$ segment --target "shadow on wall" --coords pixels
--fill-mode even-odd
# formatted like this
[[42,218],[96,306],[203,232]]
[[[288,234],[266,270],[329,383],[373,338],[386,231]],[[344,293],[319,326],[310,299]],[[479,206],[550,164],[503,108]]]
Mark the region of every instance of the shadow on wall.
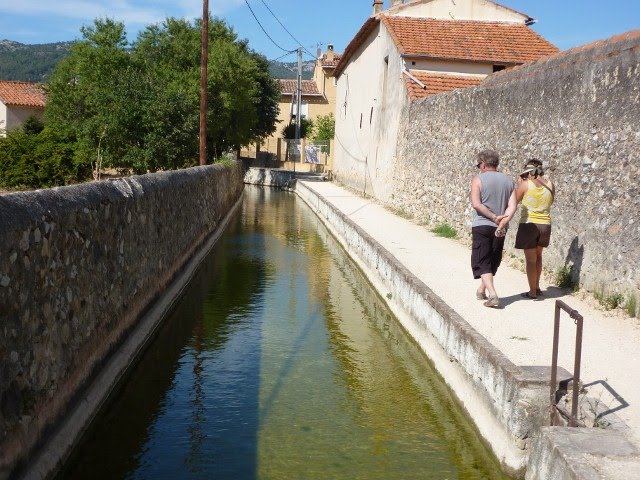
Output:
[[579,238],[577,235],[572,241],[565,260],[565,267],[568,269],[569,277],[577,286],[579,284],[584,254],[584,244],[580,244]]

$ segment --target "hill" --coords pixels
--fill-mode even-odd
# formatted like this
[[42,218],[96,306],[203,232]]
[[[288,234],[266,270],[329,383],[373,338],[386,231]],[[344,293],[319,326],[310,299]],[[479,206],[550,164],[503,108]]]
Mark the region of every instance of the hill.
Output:
[[[44,82],[60,60],[69,54],[69,48],[73,42],[62,42],[43,44],[25,44],[5,39],[0,41],[0,80],[10,80]],[[275,78],[288,79],[295,79],[297,74],[297,62],[281,62],[275,61],[270,63],[270,72]],[[304,61],[303,66],[303,79],[312,79],[315,61]]]
[[4,39],[6,40],[0,40],[0,79],[5,80],[12,80],[40,82],[45,81],[52,70],[64,56],[68,55],[70,46],[73,42],[62,42],[43,44],[36,44],[30,45]]
[[[297,79],[297,62],[284,62],[270,61],[270,72],[273,77],[281,79]],[[302,78],[306,80],[312,79],[315,62],[313,61],[305,61],[302,65]]]

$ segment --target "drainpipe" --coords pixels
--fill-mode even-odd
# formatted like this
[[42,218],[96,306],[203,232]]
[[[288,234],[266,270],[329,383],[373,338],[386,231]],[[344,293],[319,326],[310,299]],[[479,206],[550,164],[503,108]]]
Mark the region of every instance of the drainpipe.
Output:
[[426,90],[427,86],[424,84],[409,72],[404,65],[401,68],[401,73],[405,74],[406,75],[413,81],[418,84],[421,88]]

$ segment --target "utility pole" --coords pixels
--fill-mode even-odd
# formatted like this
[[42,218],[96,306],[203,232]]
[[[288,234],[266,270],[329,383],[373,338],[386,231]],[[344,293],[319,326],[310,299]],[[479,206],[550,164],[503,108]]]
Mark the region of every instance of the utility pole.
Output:
[[[302,162],[302,157],[303,153],[301,147],[301,114],[302,92],[302,59],[303,51],[302,47],[298,47],[298,61],[297,84],[297,98],[296,100],[297,104],[296,119],[295,138],[297,146],[300,151],[300,162]],[[295,157],[294,159],[294,172],[295,170]]]
[[207,77],[208,43],[208,19],[209,15],[208,0],[203,0],[202,32],[201,65],[201,85],[200,108],[200,127],[199,150],[199,165],[206,165],[207,154],[206,122],[207,100]]

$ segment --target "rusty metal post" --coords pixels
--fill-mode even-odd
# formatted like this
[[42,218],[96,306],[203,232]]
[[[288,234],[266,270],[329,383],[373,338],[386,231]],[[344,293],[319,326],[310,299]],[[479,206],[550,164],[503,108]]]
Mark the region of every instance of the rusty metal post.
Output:
[[557,383],[557,367],[558,359],[559,337],[560,315],[560,307],[557,301],[555,306],[554,327],[553,345],[552,354],[551,378],[550,385],[550,425],[554,426],[557,413],[555,407],[557,401],[556,397]]
[[578,426],[577,421],[578,401],[580,386],[581,353],[582,346],[583,324],[583,318],[577,311],[573,310],[569,313],[576,322],[577,329],[576,334],[575,355],[572,405],[572,422],[576,422],[573,426]]
[[[568,417],[570,426],[575,427],[579,427],[578,412],[578,405],[580,386],[581,352],[582,348],[583,328],[583,317],[579,312],[573,309],[561,300],[556,300],[555,308],[554,331],[550,393],[550,423],[552,426],[556,424],[556,419],[560,413]],[[557,382],[557,372],[559,337],[560,315],[561,309],[565,310],[575,322],[576,326],[576,336],[575,349],[572,396],[572,403],[571,414],[560,410],[557,404],[556,394]]]
[[206,119],[207,103],[207,87],[208,43],[208,23],[209,13],[208,0],[203,0],[202,32],[201,63],[201,80],[200,111],[200,127],[199,150],[199,165],[206,165],[207,153]]

